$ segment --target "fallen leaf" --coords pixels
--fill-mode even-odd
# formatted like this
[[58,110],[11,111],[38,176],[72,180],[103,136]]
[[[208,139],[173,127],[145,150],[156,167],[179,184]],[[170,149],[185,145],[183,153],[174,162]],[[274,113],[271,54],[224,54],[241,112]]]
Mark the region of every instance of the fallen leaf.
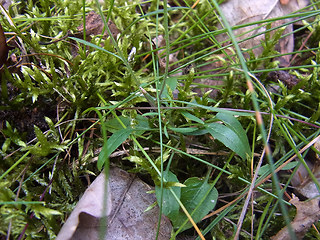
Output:
[[[170,71],[171,70],[177,67],[177,65],[175,64],[178,60],[177,58],[179,51],[177,51],[177,52],[169,54],[169,65],[171,65],[168,70]],[[160,67],[163,71],[166,67],[166,55],[162,54],[166,51],[163,49],[162,49],[158,51],[158,54]],[[153,43],[155,43],[158,48],[161,48],[166,46],[166,42],[164,37],[163,35],[159,35],[159,36],[153,39]]]
[[[320,220],[319,201],[319,199],[314,199],[307,201],[299,201],[299,198],[293,195],[293,197],[291,201],[290,199],[290,203],[294,205],[296,207],[297,211],[296,215],[294,219],[291,223],[291,226],[296,235],[297,239],[303,239],[304,236],[311,226],[312,224]],[[291,238],[287,227],[285,227],[276,234],[275,236],[271,237],[271,240],[290,240]]]
[[[232,26],[250,23],[271,18],[283,17],[308,5],[308,0],[292,0],[288,2],[273,1],[267,0],[230,0],[222,3],[220,7],[228,22]],[[287,34],[289,35],[280,39],[276,49],[282,54],[293,52],[293,35],[288,33],[292,32],[292,24],[289,24],[284,31],[282,35]],[[234,34],[240,36],[236,38],[239,41],[265,31],[266,27],[259,27],[257,24],[234,30]],[[263,34],[256,37],[248,39],[240,44],[240,47],[250,49],[260,44],[261,41],[264,41],[264,34]],[[273,22],[272,27],[281,26],[291,21],[293,19],[287,18]],[[288,55],[279,59],[282,64],[287,64],[291,57]],[[254,54],[257,56],[261,54],[263,50],[262,46],[257,48],[253,49]],[[227,34],[221,34],[217,36],[217,40],[221,42],[227,39]],[[258,30],[250,31],[251,29],[258,27]]]
[[[90,41],[90,35],[98,35],[102,34],[104,27],[104,23],[100,15],[93,11],[90,11],[86,17],[86,35],[89,37],[85,40]],[[121,32],[119,30],[116,26],[110,19],[108,22],[108,26],[114,38],[117,34]],[[81,24],[77,29],[78,31],[82,33],[84,29],[83,24]],[[105,31],[103,35],[108,36],[107,31]]]
[[[102,172],[85,192],[75,208],[61,229],[56,239],[59,240],[93,240],[98,239],[100,227],[108,229],[103,239],[155,239],[156,237],[159,210],[157,206],[147,211],[146,211],[156,200],[155,194],[147,194],[152,188],[137,178],[118,168],[111,167],[108,185],[107,204],[107,210],[103,213],[103,200],[105,196],[104,192],[105,176]],[[172,228],[170,221],[163,215],[161,222],[159,235],[158,239],[163,240],[170,239],[171,228]],[[107,224],[100,219],[107,214]]]
[[[106,29],[103,33],[104,27],[104,23],[100,15],[93,11],[92,11],[87,14],[85,21],[86,39],[86,41],[90,42],[91,41],[93,36],[95,36],[103,34],[103,39],[106,39],[109,35]],[[120,33],[119,29],[116,26],[110,19],[108,22],[108,26],[114,38]],[[78,32],[71,36],[83,39],[84,29],[84,25],[82,24],[77,28]],[[71,50],[73,58],[74,57],[78,55],[78,47],[71,45]]]
[[[297,170],[293,176],[291,180],[292,185],[298,193],[305,197],[310,199],[313,198],[319,198],[320,193],[316,185],[310,176],[306,168],[301,163]],[[319,155],[314,151],[309,151],[308,155],[306,156],[305,161],[308,167],[312,172],[314,176],[318,181],[320,184],[320,162]],[[313,147],[319,151],[320,149],[320,141],[318,141],[314,143]]]

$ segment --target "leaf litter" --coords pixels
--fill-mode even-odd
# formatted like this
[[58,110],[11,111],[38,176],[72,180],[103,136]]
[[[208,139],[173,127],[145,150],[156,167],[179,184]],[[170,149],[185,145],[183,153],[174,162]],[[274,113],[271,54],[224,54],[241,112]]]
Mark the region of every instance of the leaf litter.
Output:
[[[107,231],[102,239],[135,239],[139,240],[150,239],[155,239],[157,232],[157,225],[159,212],[159,208],[155,205],[150,210],[150,206],[154,204],[156,200],[155,195],[148,193],[154,189],[133,175],[115,167],[111,167],[108,181],[107,194],[104,194],[105,185],[106,183],[104,173],[101,173],[87,189],[58,234],[57,240],[85,240],[98,239],[99,232],[103,226]],[[159,240],[165,240],[170,239],[170,235],[172,226],[168,218],[162,215],[160,229]],[[104,198],[107,198],[106,203],[106,211],[103,213],[104,205]],[[104,216],[107,216],[107,224],[105,223]]]

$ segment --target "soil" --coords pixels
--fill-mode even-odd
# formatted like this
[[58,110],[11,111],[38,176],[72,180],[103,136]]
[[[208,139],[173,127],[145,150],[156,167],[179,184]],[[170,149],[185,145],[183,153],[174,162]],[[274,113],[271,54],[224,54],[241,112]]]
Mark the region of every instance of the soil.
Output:
[[[16,128],[19,133],[23,134],[23,140],[28,141],[32,140],[35,136],[34,131],[34,125],[38,126],[42,131],[48,130],[48,125],[45,120],[45,117],[48,117],[54,121],[55,121],[55,117],[56,103],[52,101],[49,101],[41,97],[36,103],[27,105],[23,104],[24,106],[20,105],[16,105],[8,110],[0,110],[0,130],[6,125],[6,121],[11,125],[13,129]],[[4,106],[3,104],[0,105]]]

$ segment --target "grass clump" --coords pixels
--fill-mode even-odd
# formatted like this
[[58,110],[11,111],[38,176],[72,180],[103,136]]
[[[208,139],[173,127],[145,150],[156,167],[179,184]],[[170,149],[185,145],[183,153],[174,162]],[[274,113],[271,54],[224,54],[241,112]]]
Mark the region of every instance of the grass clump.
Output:
[[[172,1],[167,2],[107,1],[103,6],[93,3],[57,0],[47,1],[15,1],[8,12],[3,11],[1,25],[14,39],[9,42],[11,60],[1,69],[1,136],[0,190],[1,206],[0,233],[15,238],[54,238],[93,176],[109,165],[109,157],[113,164],[139,174],[156,187],[157,201],[164,214],[170,218],[174,227],[172,238],[186,230],[186,234],[229,239],[238,234],[243,238],[269,238],[292,220],[295,208],[288,203],[292,190],[290,180],[307,153],[316,149],[298,152],[319,134],[319,54],[317,34],[319,30],[318,2],[288,18],[289,22],[277,27],[272,27],[277,19],[269,19],[251,24],[265,24],[264,40],[252,48],[242,49],[227,23],[219,30],[218,23],[225,22],[216,1],[200,1],[197,6],[191,1]],[[293,33],[295,38],[295,51],[283,55],[277,48],[277,44],[283,37],[284,26],[298,22]],[[97,21],[92,25],[82,15],[88,16],[94,9]],[[127,156],[113,157],[111,153],[125,148]],[[290,62],[284,65],[280,57],[291,55]],[[315,231],[310,230],[306,238],[319,237]],[[102,27],[100,32],[91,34],[98,22]],[[219,35],[227,33],[231,38],[219,41]],[[260,54],[253,54],[259,44],[262,50]],[[192,218],[199,227],[188,222]],[[292,161],[284,170],[283,164]],[[90,160],[98,156],[97,163]],[[281,165],[282,172],[275,174]],[[233,28],[248,27],[244,24]]]

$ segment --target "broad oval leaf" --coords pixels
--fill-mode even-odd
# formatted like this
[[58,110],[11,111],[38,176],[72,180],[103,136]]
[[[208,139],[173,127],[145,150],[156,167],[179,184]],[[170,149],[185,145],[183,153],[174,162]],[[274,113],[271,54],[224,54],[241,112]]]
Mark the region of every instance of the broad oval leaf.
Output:
[[[176,199],[171,192],[170,189],[171,188],[178,198],[180,199],[181,193],[181,188],[176,186],[174,187],[167,188],[163,188],[163,193],[162,212],[163,214],[171,219],[175,217],[178,214],[180,206]],[[165,178],[167,182],[179,182],[176,176],[176,175],[169,171],[168,172],[164,172],[164,180]],[[161,187],[156,185],[155,189],[157,201],[159,206],[160,206],[161,196]]]
[[[271,173],[270,169],[270,165],[269,164],[265,164],[267,165],[262,166],[259,170],[258,174],[259,176],[267,174],[270,174]],[[298,161],[295,161],[291,162],[286,165],[282,168],[280,169],[283,170],[289,170],[297,166],[299,162]]]
[[[214,185],[208,183],[207,181],[201,180],[195,177],[187,179],[184,183],[185,187],[181,189],[181,201],[187,210],[191,215],[192,219],[197,223],[210,211],[214,208],[217,202],[218,197],[218,193]],[[183,231],[193,226],[188,221],[187,224],[183,225],[187,218],[185,214],[181,210],[178,215],[175,216],[175,218],[171,219],[175,228],[180,228],[181,226]]]
[[145,117],[138,115],[137,115],[135,119],[133,119],[129,117],[119,116],[118,118],[114,118],[105,122],[106,127],[107,127],[109,132],[114,133],[119,130],[123,129],[123,127],[119,121],[119,120],[127,127],[125,128],[130,128],[134,129],[136,134],[138,135],[142,135],[144,131],[152,129],[149,126],[148,119]]

